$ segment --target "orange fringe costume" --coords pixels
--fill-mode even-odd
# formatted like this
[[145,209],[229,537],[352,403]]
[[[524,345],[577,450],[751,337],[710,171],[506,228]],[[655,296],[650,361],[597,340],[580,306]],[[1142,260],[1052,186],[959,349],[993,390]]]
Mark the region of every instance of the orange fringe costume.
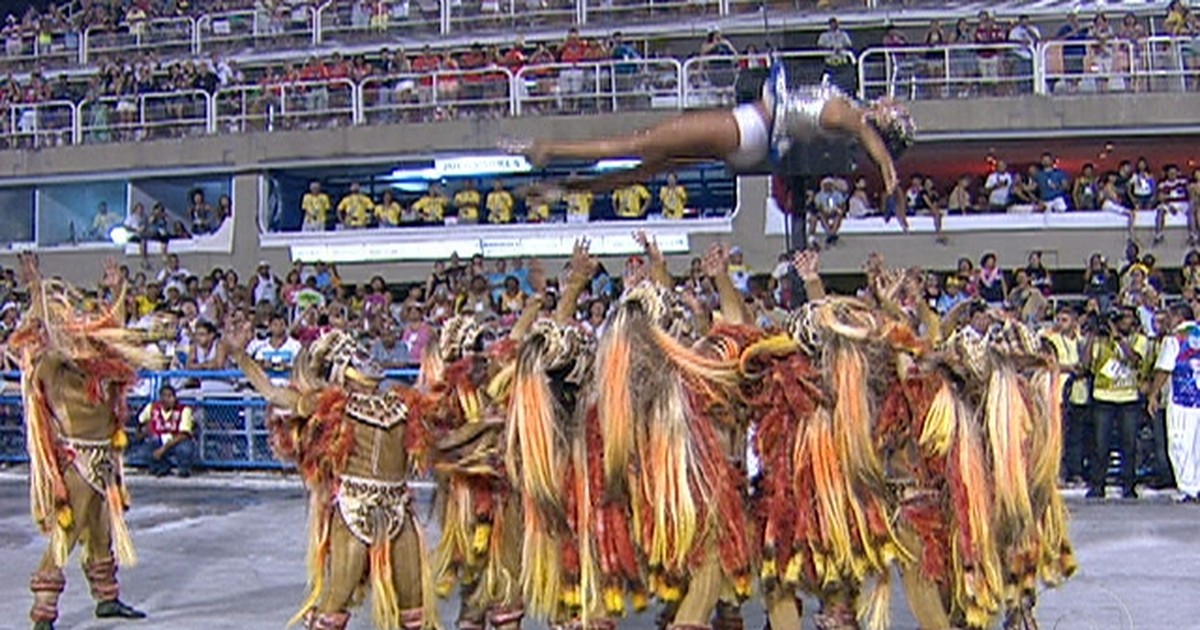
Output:
[[272,446],[280,460],[295,462],[309,491],[308,596],[292,622],[304,621],[313,630],[342,630],[348,625],[350,608],[360,604],[371,590],[373,624],[382,630],[439,628],[431,575],[421,528],[412,511],[408,483],[415,460],[428,456],[431,438],[424,424],[427,401],[413,389],[401,387],[378,393],[381,371],[371,365],[362,348],[346,333],[333,330],[306,348],[295,361],[290,388],[276,388],[258,365],[241,352],[234,356],[252,384],[286,414],[273,417],[270,423]]
[[[731,462],[723,437],[737,421],[734,411],[738,380],[736,351],[726,344],[708,344],[703,353],[692,347],[691,315],[673,291],[647,282],[628,289],[600,343],[594,379],[599,390],[597,408],[605,505],[592,512],[593,523],[579,528],[596,536],[606,610],[613,614],[624,612],[623,592],[617,589],[632,582],[625,570],[631,550],[622,549],[625,538],[631,539],[653,592],[670,607],[678,604],[672,628],[706,627],[718,598],[730,592],[739,599],[750,595],[753,556],[744,497],[744,477]],[[604,522],[605,508],[623,508],[625,518]],[[585,580],[581,590],[588,593],[593,587]],[[629,523],[626,531],[616,531],[614,526]]]
[[29,288],[33,303],[22,324],[10,338],[10,348],[20,353],[27,447],[30,458],[30,499],[33,520],[50,541],[42,563],[30,580],[35,602],[30,617],[39,628],[52,628],[57,616],[57,601],[66,584],[62,569],[71,551],[86,532],[83,564],[94,598],[102,604],[121,607],[116,573],[118,565],[133,566],[137,560],[123,515],[129,505],[120,455],[129,443],[123,425],[129,414],[125,396],[137,379],[137,368],[162,368],[162,357],[144,349],[146,334],[124,328],[124,286],[118,291],[111,307],[91,316],[82,314],[83,297],[63,282],[38,280]]
[[514,493],[504,469],[501,442],[513,372],[514,341],[501,339],[485,352],[480,343],[484,332],[472,316],[456,316],[445,323],[436,350],[431,350],[422,368],[422,379],[436,403],[429,418],[440,440],[436,466],[443,498],[442,538],[434,553],[434,575],[438,596],[447,597],[458,582],[462,601],[457,626],[461,630],[481,629],[487,626],[506,629],[519,627],[524,614],[521,592],[521,496]]
[[[576,326],[559,324],[549,319],[536,322],[519,347],[510,403],[506,455],[507,468],[523,499],[522,592],[532,615],[559,628],[616,628],[606,616],[624,611],[624,589],[639,583],[640,573],[629,537],[620,539],[619,550],[612,545],[598,545],[587,525],[603,530],[609,523],[627,527],[622,514],[603,504],[603,480],[601,475],[598,419],[584,380],[590,373],[594,347],[592,340]],[[645,608],[644,591],[636,605]],[[605,602],[620,610],[606,611]],[[602,584],[601,574],[609,579]]]
[[922,549],[920,570],[924,578],[939,586],[953,622],[960,627],[989,628],[1004,611],[1006,627],[1036,627],[1032,612],[1034,591],[1039,574],[1046,584],[1053,586],[1072,574],[1076,567],[1066,531],[1066,510],[1056,486],[1061,450],[1061,423],[1057,368],[1050,353],[1044,353],[1034,333],[1019,323],[1002,322],[983,334],[966,327],[949,338],[931,362],[911,363],[891,387],[882,414],[881,439],[887,448],[906,454],[915,491],[901,503],[901,521],[918,536]]
[[892,347],[916,344],[910,332],[887,321],[858,300],[831,298],[805,305],[789,319],[787,335],[738,330],[743,397],[754,416],[751,449],[763,468],[755,481],[754,511],[762,557],[758,576],[768,599],[786,602],[796,590],[817,594],[823,605],[815,620],[820,628],[856,628],[859,617],[870,617],[874,628],[885,626],[891,564],[907,565],[911,558],[894,531],[889,488],[886,483],[883,456],[874,441],[874,425],[879,408],[877,359]]

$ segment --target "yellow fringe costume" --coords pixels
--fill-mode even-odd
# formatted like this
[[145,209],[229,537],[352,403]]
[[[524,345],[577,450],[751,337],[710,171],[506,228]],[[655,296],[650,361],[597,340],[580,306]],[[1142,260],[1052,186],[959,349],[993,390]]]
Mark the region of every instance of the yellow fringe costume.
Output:
[[20,355],[27,444],[30,460],[30,503],[33,520],[50,541],[42,563],[30,581],[35,600],[30,619],[48,628],[56,620],[58,599],[66,584],[62,569],[76,543],[84,542],[84,572],[98,601],[118,604],[117,566],[133,566],[137,559],[124,518],[130,499],[125,487],[121,454],[129,442],[123,426],[129,415],[125,396],[137,379],[137,368],[162,368],[162,356],[144,349],[148,335],[124,328],[124,286],[117,291],[111,306],[96,312],[84,313],[84,297],[64,282],[36,280],[29,286],[32,303],[20,326],[10,338],[10,347]]

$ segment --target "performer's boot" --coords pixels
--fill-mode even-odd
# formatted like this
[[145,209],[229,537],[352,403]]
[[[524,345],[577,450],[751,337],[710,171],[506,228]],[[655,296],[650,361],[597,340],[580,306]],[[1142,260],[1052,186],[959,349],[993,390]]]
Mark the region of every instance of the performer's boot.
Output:
[[704,624],[685,624],[673,623],[667,626],[667,630],[714,630],[713,626]]
[[524,614],[523,608],[515,607],[509,608],[498,608],[491,611],[488,616],[489,623],[494,630],[519,630]]
[[116,577],[117,567],[114,560],[111,559],[87,563],[82,567],[89,584],[92,596],[97,603],[94,615],[98,618],[111,618],[140,619],[145,618],[146,614],[131,607],[119,600],[119,585]]
[[421,630],[425,627],[424,614],[423,608],[418,607],[400,611],[401,628],[404,630]]
[[65,576],[62,570],[57,568],[39,570],[32,575],[30,581],[30,588],[34,596],[34,602],[30,612],[30,618],[33,623],[33,630],[53,630],[58,614],[58,600],[65,587]]
[[719,601],[714,613],[713,626],[714,630],[744,630],[744,621],[742,617],[740,607],[734,604],[728,603],[723,601]]
[[310,612],[307,618],[307,626],[308,630],[345,630],[351,617],[350,613],[342,611],[341,612],[321,613],[314,610]]

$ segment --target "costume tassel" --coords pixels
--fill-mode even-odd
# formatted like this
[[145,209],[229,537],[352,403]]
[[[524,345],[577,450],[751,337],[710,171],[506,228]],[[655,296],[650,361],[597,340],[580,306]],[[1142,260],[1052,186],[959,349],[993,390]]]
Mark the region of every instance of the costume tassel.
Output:
[[630,314],[621,309],[614,318],[600,345],[597,358],[597,382],[604,384],[604,395],[599,397],[597,408],[601,431],[605,485],[612,490],[623,487],[635,446],[633,398],[630,379],[634,376],[631,372],[632,350],[629,340]]
[[434,584],[433,572],[428,557],[428,547],[424,535],[422,526],[413,519],[410,524],[414,527],[418,545],[417,560],[419,567],[421,586],[421,593],[423,616],[423,625],[426,630],[441,630]]
[[561,475],[555,417],[555,401],[544,369],[536,357],[523,357],[512,391],[507,432],[506,464],[510,477],[522,490],[524,495],[533,499],[535,509],[544,509],[554,513],[561,512],[559,480]]
[[1022,537],[1033,520],[1024,453],[1030,418],[1014,372],[1007,365],[995,368],[989,381],[983,411],[987,432],[988,448],[992,461],[996,501],[1003,533],[1007,539],[1014,541]]
[[105,492],[113,547],[119,565],[127,567],[136,566],[137,558],[126,522],[124,517],[125,505],[119,484],[115,483],[106,484]]
[[306,556],[306,561],[308,592],[299,610],[288,623],[289,626],[301,623],[315,606],[324,589],[326,567],[329,551],[328,529],[329,517],[327,495],[324,491],[314,487],[310,490],[308,546]]
[[384,630],[400,630],[400,611],[394,581],[394,573],[392,563],[392,544],[386,533],[386,527],[384,533],[371,543],[369,550],[369,571],[372,594],[372,618],[375,626]]
[[927,457],[943,457],[949,451],[954,433],[955,409],[954,395],[949,384],[943,382],[939,388],[925,416],[918,442]]

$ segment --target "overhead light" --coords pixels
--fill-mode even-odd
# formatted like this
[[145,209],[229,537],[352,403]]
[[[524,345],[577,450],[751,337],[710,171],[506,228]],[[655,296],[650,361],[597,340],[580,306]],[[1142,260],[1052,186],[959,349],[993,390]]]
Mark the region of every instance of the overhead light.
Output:
[[641,163],[641,159],[607,159],[598,161],[592,169],[596,171],[626,170],[638,167]]

